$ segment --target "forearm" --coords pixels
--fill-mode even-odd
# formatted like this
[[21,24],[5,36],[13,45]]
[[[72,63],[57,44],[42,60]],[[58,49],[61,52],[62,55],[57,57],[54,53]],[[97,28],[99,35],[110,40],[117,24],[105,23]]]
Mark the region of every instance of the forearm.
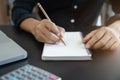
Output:
[[25,20],[21,22],[20,27],[22,29],[28,32],[32,33],[33,28],[37,26],[40,22],[37,20],[33,18],[29,18],[25,19]]

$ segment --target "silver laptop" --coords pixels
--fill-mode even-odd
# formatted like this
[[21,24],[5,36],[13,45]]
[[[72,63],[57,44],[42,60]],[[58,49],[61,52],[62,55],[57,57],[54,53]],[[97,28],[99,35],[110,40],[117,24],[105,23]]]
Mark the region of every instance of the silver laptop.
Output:
[[25,59],[27,56],[27,52],[15,42],[4,34],[0,29],[0,65],[2,65],[13,62],[23,59]]

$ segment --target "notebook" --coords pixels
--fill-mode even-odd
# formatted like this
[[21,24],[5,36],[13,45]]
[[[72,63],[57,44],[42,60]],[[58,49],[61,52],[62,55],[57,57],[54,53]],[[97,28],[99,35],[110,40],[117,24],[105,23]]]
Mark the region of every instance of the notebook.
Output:
[[42,60],[89,60],[93,59],[90,57],[92,56],[89,50],[86,48],[85,47],[84,43],[82,43],[82,37],[83,39],[82,34],[81,32],[65,32],[63,39],[65,41],[66,45],[66,47],[62,42],[58,42],[54,44],[45,44],[43,50],[42,57],[41,55]]
[[2,65],[13,62],[23,59],[25,59],[27,56],[27,52],[15,42],[4,34],[1,30],[0,33],[0,65]]

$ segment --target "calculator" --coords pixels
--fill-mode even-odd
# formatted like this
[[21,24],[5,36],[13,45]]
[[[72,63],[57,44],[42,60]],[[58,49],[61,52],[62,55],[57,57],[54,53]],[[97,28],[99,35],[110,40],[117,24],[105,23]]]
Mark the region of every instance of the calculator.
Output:
[[6,74],[0,77],[0,80],[62,80],[62,78],[55,75],[47,71],[32,65],[28,64],[26,65],[21,67],[15,70],[13,70],[13,71]]

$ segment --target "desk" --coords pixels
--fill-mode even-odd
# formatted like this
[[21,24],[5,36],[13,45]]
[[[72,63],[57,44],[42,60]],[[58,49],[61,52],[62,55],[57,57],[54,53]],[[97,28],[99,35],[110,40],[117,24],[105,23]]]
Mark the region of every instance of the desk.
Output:
[[24,60],[9,64],[2,66],[0,66],[0,76],[19,67],[24,65],[28,63],[36,66],[46,70],[55,74],[62,77],[63,80],[120,80],[120,49],[118,49],[115,51],[110,52],[108,51],[93,51],[93,60],[91,61],[58,61],[48,61],[46,62],[41,60],[41,56],[43,47],[43,44],[36,41],[33,36],[28,33],[24,32],[16,32],[16,30],[14,30],[12,26],[1,26],[0,29],[5,33],[11,38],[15,41],[28,52],[28,58]]

